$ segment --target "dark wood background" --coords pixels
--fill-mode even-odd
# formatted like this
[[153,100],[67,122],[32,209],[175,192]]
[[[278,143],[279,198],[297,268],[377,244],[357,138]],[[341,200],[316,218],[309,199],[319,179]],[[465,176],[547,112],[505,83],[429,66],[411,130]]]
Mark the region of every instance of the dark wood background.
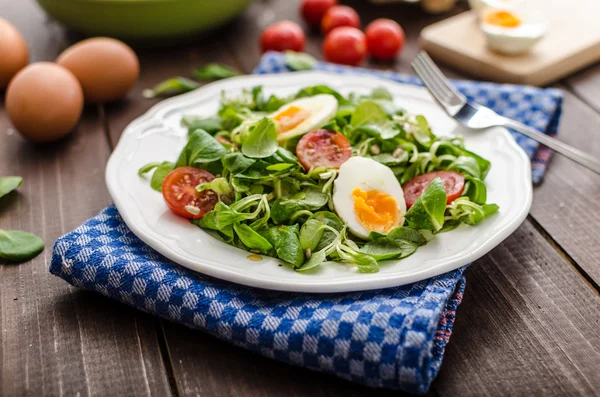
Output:
[[[0,228],[26,230],[44,237],[47,249],[33,261],[19,265],[0,265],[0,396],[42,395],[187,396],[260,396],[399,395],[394,391],[371,390],[328,376],[279,363],[229,345],[207,335],[147,315],[93,293],[77,290],[47,272],[53,240],[75,228],[111,202],[103,180],[106,161],[123,128],[156,102],[142,99],[141,90],[173,75],[190,75],[192,68],[210,62],[224,62],[249,74],[260,58],[257,43],[261,28],[276,19],[298,20],[297,1],[271,0],[255,2],[243,17],[204,38],[184,44],[160,48],[137,48],[142,70],[138,84],[127,100],[106,106],[88,107],[71,137],[56,144],[34,147],[12,130],[3,105],[0,109],[0,175],[21,175],[26,181],[17,193],[1,199]],[[526,221],[511,237],[468,269],[466,295],[458,311],[456,324],[440,373],[429,394],[433,396],[536,395],[600,395],[600,234],[600,177],[556,155],[543,184],[535,188],[533,208]],[[566,92],[560,139],[600,156],[600,64],[555,84]],[[32,0],[0,0],[0,14],[21,29],[31,50],[31,61],[51,60],[78,37],[47,18]],[[428,16],[414,6],[369,6],[363,0],[343,1],[357,8],[365,24],[378,17],[390,17],[402,23],[407,33],[407,46],[395,64],[368,63],[364,66],[410,73],[409,62],[418,50],[419,29],[445,16]],[[316,34],[308,36],[307,51],[319,57],[321,38]],[[467,8],[459,5],[455,14]],[[453,77],[464,77],[447,70]]]

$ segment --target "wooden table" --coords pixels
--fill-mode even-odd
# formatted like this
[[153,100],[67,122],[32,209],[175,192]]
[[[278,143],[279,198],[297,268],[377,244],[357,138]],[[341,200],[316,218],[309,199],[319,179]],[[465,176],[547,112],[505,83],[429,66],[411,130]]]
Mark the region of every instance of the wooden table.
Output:
[[[28,230],[45,238],[47,249],[33,261],[18,265],[0,265],[0,396],[76,395],[141,396],[260,396],[399,395],[395,392],[369,390],[333,377],[285,365],[229,345],[210,336],[153,317],[93,293],[76,289],[47,272],[53,242],[63,234],[69,232],[111,202],[103,179],[106,162],[125,125],[156,103],[142,98],[140,91],[172,75],[189,75],[192,68],[209,62],[223,62],[250,73],[260,56],[256,43],[262,27],[275,19],[298,19],[296,1],[275,0],[256,2],[240,19],[201,40],[164,48],[138,49],[142,72],[134,92],[122,103],[88,108],[71,137],[53,145],[33,146],[12,130],[4,108],[0,106],[0,175],[20,175],[26,179],[18,194],[8,196],[1,201],[0,228]],[[452,396],[515,395],[600,395],[600,177],[556,155],[543,184],[535,188],[533,208],[526,221],[511,237],[467,270],[467,288],[440,373],[429,395]],[[600,156],[600,64],[556,84],[566,92],[560,139]],[[76,38],[45,16],[32,0],[0,0],[0,12],[22,31],[30,47],[32,61],[51,60]],[[419,29],[440,17],[427,16],[416,8],[397,6],[369,6],[362,0],[346,1],[358,9],[365,23],[377,17],[393,17],[405,26],[408,43],[400,59],[393,65],[371,64],[367,66],[410,72],[409,62],[418,50]],[[309,37],[307,51],[319,56],[321,38],[316,34]]]

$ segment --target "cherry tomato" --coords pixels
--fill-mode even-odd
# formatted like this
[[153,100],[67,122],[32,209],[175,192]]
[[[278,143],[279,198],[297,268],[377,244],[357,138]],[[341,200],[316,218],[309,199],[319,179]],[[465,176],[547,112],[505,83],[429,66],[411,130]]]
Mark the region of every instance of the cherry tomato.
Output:
[[323,35],[338,27],[347,26],[356,28],[360,28],[360,18],[357,12],[350,7],[342,5],[336,5],[327,9],[321,20],[321,28]]
[[172,211],[178,215],[188,219],[200,219],[203,215],[212,210],[218,201],[218,195],[211,190],[207,190],[200,192],[196,191],[196,186],[202,183],[210,182],[214,179],[213,175],[207,171],[193,167],[187,167],[175,168],[167,175],[162,184],[162,192],[165,202]]
[[373,57],[382,60],[389,60],[394,58],[403,48],[405,40],[405,35],[403,30],[399,24],[392,20],[388,19],[377,19],[369,24],[365,31],[367,42],[368,51]]
[[351,27],[340,27],[331,31],[325,38],[323,46],[323,52],[326,60],[330,62],[354,66],[358,64],[365,58],[367,51],[367,44],[365,36],[359,29]]
[[465,178],[462,174],[452,171],[438,171],[424,174],[418,176],[405,183],[403,187],[407,207],[410,208],[426,188],[432,180],[438,177],[441,178],[444,185],[447,197],[447,204],[449,204],[463,194]]
[[318,129],[307,134],[302,137],[296,147],[296,154],[302,166],[307,172],[312,168],[323,167],[335,169],[339,168],[343,163],[351,157],[351,147],[349,141],[341,134],[335,131],[322,129]]
[[263,52],[270,51],[282,51],[289,50],[298,52],[302,52],[304,49],[306,38],[302,28],[297,23],[287,20],[282,20],[268,26],[262,33],[260,41],[261,48]]
[[333,6],[337,4],[337,0],[302,0],[300,11],[305,21],[310,25],[316,26],[320,26],[323,16],[328,9]]

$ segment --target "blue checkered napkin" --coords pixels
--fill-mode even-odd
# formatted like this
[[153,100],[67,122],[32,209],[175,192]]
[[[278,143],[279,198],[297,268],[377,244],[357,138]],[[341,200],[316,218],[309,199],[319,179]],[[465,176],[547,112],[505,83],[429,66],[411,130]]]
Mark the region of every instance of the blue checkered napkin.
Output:
[[410,285],[382,290],[353,293],[321,295],[277,292],[249,288],[209,278],[183,268],[163,257],[141,241],[129,230],[114,206],[110,206],[74,231],[60,238],[54,245],[50,271],[75,286],[95,291],[144,311],[209,333],[234,344],[291,364],[336,375],[342,378],[369,386],[399,389],[417,393],[425,393],[440,368],[445,347],[450,337],[456,309],[462,298],[465,283],[462,268],[437,277]]
[[[517,120],[546,133],[553,136],[557,134],[562,107],[563,94],[558,89],[543,89],[527,86],[503,85],[470,81],[461,81],[455,80],[454,84],[468,99],[491,108],[501,115]],[[546,167],[550,159],[551,151],[535,141],[511,130],[513,136],[517,142],[526,152],[532,160],[532,181],[537,184],[542,181]],[[414,85],[422,85],[419,79],[415,76],[399,74],[389,71],[381,71],[343,66],[320,62],[316,66],[317,70],[346,74],[354,74],[369,75]],[[255,70],[257,74],[281,73],[290,71],[285,64],[284,55],[280,53],[271,52],[264,55]]]

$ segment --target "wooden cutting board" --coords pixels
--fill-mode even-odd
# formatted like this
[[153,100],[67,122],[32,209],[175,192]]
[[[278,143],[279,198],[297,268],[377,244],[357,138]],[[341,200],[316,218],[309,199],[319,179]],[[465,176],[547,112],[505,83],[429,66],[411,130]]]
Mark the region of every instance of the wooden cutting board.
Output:
[[600,60],[600,0],[530,0],[536,8],[550,22],[550,29],[546,36],[527,54],[512,56],[498,54],[487,48],[485,38],[478,26],[475,13],[470,11],[429,26],[421,31],[421,45],[435,59],[480,78],[504,83],[525,84],[540,86],[546,85]]

